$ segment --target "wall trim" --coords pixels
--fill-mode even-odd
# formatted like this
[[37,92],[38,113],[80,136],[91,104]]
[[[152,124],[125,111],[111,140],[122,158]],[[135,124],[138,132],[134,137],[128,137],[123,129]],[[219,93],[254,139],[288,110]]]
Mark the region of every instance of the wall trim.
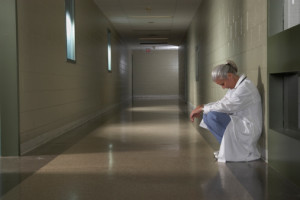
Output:
[[50,141],[70,131],[83,125],[88,122],[100,117],[102,117],[106,114],[113,111],[114,110],[123,105],[125,105],[133,99],[131,97],[119,103],[106,107],[103,109],[97,112],[84,117],[80,119],[74,121],[56,129],[46,132],[20,145],[21,151],[21,155],[23,155],[33,150]]

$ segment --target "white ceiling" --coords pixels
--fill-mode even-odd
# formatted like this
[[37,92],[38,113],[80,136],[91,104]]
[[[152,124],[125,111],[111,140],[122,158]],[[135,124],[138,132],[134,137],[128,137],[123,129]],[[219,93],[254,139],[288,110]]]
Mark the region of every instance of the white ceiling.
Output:
[[116,30],[127,43],[136,47],[148,44],[152,46],[159,44],[179,45],[181,42],[200,4],[201,0],[95,0],[96,3],[105,16],[110,20]]

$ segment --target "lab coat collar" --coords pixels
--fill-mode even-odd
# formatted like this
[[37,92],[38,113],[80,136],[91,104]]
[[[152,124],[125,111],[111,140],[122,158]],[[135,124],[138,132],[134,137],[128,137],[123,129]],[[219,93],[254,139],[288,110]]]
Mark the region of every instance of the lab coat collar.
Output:
[[234,88],[235,89],[247,78],[244,74],[242,75],[241,75],[239,79]]

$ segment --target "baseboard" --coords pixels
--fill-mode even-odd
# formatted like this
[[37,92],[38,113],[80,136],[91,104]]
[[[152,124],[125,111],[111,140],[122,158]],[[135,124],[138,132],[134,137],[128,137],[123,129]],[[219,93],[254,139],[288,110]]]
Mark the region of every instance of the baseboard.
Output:
[[122,105],[126,104],[133,99],[130,98],[126,100],[125,99],[122,103],[112,105],[101,110],[96,113],[89,115],[58,128],[41,134],[41,135],[21,144],[20,146],[21,150],[21,155],[23,155],[31,151],[48,142],[82,125],[90,121],[100,117],[107,113],[111,112]]

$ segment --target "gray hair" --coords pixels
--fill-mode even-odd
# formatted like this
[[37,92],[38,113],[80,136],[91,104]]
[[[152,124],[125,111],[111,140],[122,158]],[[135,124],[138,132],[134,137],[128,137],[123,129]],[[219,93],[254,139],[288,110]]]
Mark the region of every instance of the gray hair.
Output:
[[228,59],[226,64],[217,65],[214,69],[213,69],[211,74],[212,76],[213,81],[215,81],[217,79],[227,79],[227,75],[228,73],[232,73],[232,74],[236,75],[238,71],[237,66],[233,61],[229,60]]

